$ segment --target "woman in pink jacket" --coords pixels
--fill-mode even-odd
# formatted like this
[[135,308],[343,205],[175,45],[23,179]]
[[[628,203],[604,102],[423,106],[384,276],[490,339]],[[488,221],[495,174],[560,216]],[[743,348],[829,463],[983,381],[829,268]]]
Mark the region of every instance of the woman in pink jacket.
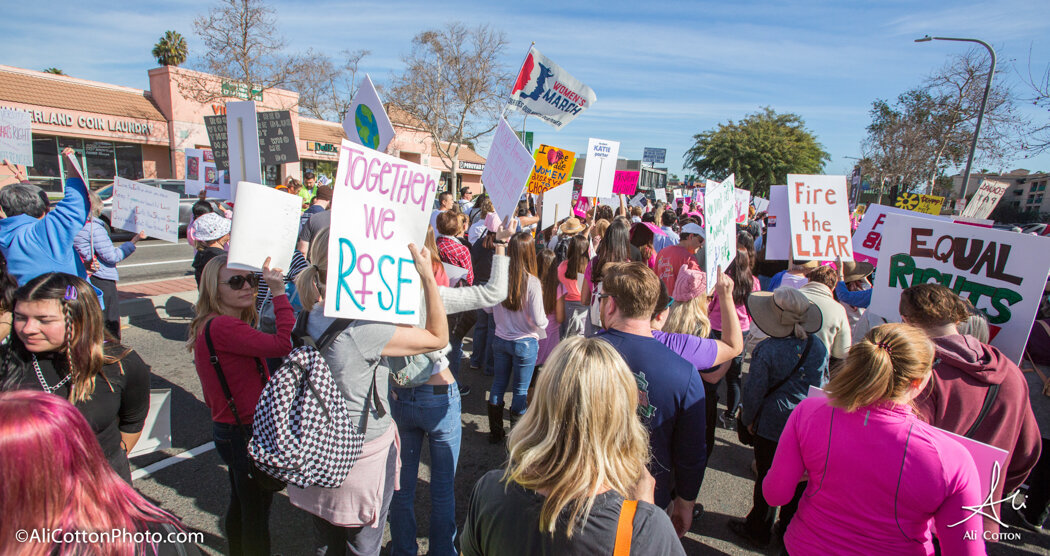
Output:
[[934,555],[933,532],[935,527],[943,555],[973,555],[985,553],[982,521],[978,513],[963,508],[981,506],[980,482],[973,459],[962,445],[916,417],[912,401],[929,382],[935,349],[920,329],[904,324],[889,324],[873,328],[865,338],[852,347],[843,367],[827,385],[828,398],[807,398],[796,407],[787,422],[770,469],[761,486],[766,500],[773,507],[787,504],[794,496],[797,483],[808,474],[808,486],[784,536],[785,550],[792,556],[814,554],[861,554]]

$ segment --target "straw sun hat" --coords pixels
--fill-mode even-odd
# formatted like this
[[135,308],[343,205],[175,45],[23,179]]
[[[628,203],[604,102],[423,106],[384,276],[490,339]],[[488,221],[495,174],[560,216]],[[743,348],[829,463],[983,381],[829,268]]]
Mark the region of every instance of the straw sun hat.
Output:
[[787,337],[793,334],[795,324],[801,324],[806,333],[814,333],[822,327],[822,317],[819,307],[811,301],[807,302],[806,309],[801,313],[789,312],[778,305],[774,297],[774,292],[754,292],[747,298],[747,308],[753,322],[768,336],[779,338]]
[[874,265],[872,263],[864,261],[859,262],[853,261],[843,261],[843,268],[844,282],[851,282],[863,279],[872,273],[874,269]]

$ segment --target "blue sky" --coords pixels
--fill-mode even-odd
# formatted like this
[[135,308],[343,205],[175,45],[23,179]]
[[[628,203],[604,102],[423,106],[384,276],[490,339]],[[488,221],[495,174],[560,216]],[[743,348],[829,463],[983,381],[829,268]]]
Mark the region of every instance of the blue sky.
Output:
[[[528,130],[536,132],[536,141],[583,152],[588,136],[621,141],[620,157],[640,158],[643,146],[666,147],[669,171],[683,176],[682,157],[694,134],[768,106],[801,115],[832,157],[825,173],[847,173],[859,153],[871,103],[876,98],[894,98],[946,62],[949,55],[966,52],[967,44],[938,41],[916,44],[912,40],[923,35],[973,37],[993,43],[1009,83],[1025,94],[1020,82],[1030,63],[1040,74],[1050,61],[1050,25],[1046,0],[956,1],[911,1],[645,2],[613,0],[581,6],[566,2],[364,1],[271,1],[278,14],[278,26],[292,50],[319,49],[335,55],[341,50],[371,49],[362,66],[380,86],[401,68],[401,59],[416,32],[456,20],[470,24],[487,23],[506,31],[509,41],[504,63],[516,70],[533,40],[538,49],[595,90],[599,101],[560,131],[529,118]],[[191,56],[202,45],[193,32],[192,19],[214,3],[201,0],[132,3],[86,0],[77,3],[38,0],[9,3],[0,22],[0,64],[36,69],[55,66],[74,76],[138,88],[148,88],[146,71],[155,65],[149,50],[166,29],[178,30],[188,39]],[[1004,169],[1050,170],[1050,154],[1008,162]],[[1050,117],[1022,103],[1021,109],[1033,119]],[[509,123],[520,129],[522,116],[513,114]]]

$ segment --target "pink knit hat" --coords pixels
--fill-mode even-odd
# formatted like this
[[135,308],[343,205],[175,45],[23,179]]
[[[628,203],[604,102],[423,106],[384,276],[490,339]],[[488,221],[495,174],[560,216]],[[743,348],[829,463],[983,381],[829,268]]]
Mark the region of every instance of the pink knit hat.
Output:
[[707,277],[705,271],[699,270],[691,269],[684,265],[679,271],[672,295],[673,299],[678,302],[685,302],[693,299],[707,292]]
[[485,225],[488,231],[495,233],[498,229],[501,224],[501,220],[497,214],[494,211],[487,214],[485,218]]

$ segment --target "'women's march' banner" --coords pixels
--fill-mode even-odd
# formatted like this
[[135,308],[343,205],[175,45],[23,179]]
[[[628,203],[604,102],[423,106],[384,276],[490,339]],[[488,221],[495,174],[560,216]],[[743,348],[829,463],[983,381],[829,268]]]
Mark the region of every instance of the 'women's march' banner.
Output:
[[882,231],[877,271],[873,285],[871,309],[892,320],[899,320],[898,308],[901,291],[911,286],[924,283],[941,283],[969,301],[989,317],[990,343],[1015,362],[1020,362],[1050,269],[1050,257],[1032,256],[1050,249],[1050,240],[1042,237],[906,215],[890,214]]
[[324,314],[333,318],[354,318],[415,325],[419,320],[421,283],[407,244],[423,247],[440,171],[410,162],[343,140],[340,148],[338,169],[334,189]]

